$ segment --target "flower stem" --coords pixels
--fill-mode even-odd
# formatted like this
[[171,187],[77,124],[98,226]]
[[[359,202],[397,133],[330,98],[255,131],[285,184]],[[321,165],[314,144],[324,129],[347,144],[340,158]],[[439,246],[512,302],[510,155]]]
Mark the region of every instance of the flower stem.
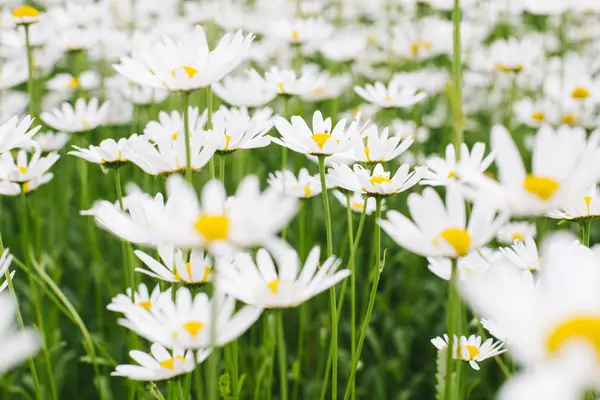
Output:
[[[288,150],[286,146],[281,146],[281,169],[285,171],[287,164],[287,150]],[[284,111],[284,116],[283,116],[286,120],[290,118],[289,111],[289,96],[285,95],[284,97],[283,95]]]
[[226,161],[225,156],[219,156],[219,179],[223,184],[224,188],[226,186],[225,183],[225,170],[226,164],[225,166]]
[[[332,399],[337,399],[337,372],[338,368],[337,343],[338,336],[336,295],[335,286],[332,286],[330,290],[330,308],[332,323],[331,337],[332,361]],[[326,226],[327,244],[327,257],[331,257],[333,253],[331,218],[325,174],[325,155],[318,155],[320,179],[322,190],[322,195]]]
[[184,93],[182,98],[183,116],[184,130],[185,134],[186,168],[186,180],[191,183],[192,181],[191,151],[191,143],[190,145],[191,137],[189,123],[189,113],[190,93]]
[[[213,98],[212,87],[208,85],[207,90],[207,122],[206,126],[208,130],[212,129],[212,116]],[[214,157],[211,157],[209,163],[209,167],[211,179],[215,179],[215,172]]]
[[[136,290],[134,269],[133,262],[133,252],[132,247],[130,242],[122,240],[122,246],[123,256],[125,260],[125,277],[129,276],[129,283],[131,290],[131,299],[133,303],[135,300],[134,295]],[[115,170],[115,184],[118,200],[121,210],[124,210],[122,188],[120,172],[120,167]]]
[[[352,385],[355,380],[356,371],[366,336],[375,301],[382,268],[381,265],[381,230],[378,221],[381,216],[381,209],[382,199],[378,196],[376,199],[375,223],[374,234],[374,241],[376,261],[375,267],[376,269],[371,290],[364,321],[362,326],[356,351],[352,361],[352,367],[348,385],[345,392],[344,400],[348,400],[352,391]],[[366,208],[366,201],[365,203],[365,210]]]
[[281,400],[287,400],[288,398],[287,366],[286,349],[284,330],[283,319],[283,310],[279,310],[277,313],[277,339],[279,362],[280,376],[281,396]]
[[[351,294],[350,298],[351,306],[351,360],[354,360],[356,355],[356,307],[356,285],[355,262],[354,239],[351,197],[351,193],[346,193],[346,205],[348,229],[349,235],[350,255],[349,268],[351,272],[350,278],[351,282]],[[351,396],[353,400],[355,397],[355,378],[350,382],[351,386]]]
[[[456,333],[457,301],[456,281],[458,273],[457,268],[457,261],[455,258],[452,262],[452,266],[451,275],[448,288],[447,322],[447,327],[448,343],[446,357],[445,387],[444,392],[444,400],[448,400],[452,399],[453,393],[452,388],[454,380],[452,377],[454,364],[453,354],[454,348],[454,337]],[[456,381],[458,384],[458,375]]]
[[461,52],[461,33],[460,29],[461,25],[461,13],[460,0],[454,0],[454,4],[452,13],[453,29],[453,45],[452,68],[452,75],[454,94],[454,110],[455,112],[453,124],[454,128],[453,142],[457,156],[460,154],[460,147],[464,139],[463,134],[463,124],[462,97],[462,75]]
[[29,29],[31,24],[24,24],[25,35],[26,49],[27,53],[28,73],[28,81],[27,85],[29,98],[29,113],[32,117],[36,117],[35,100],[33,69],[34,69],[33,63],[32,48],[30,40],[30,33]]
[[581,228],[582,242],[584,246],[589,247],[590,245],[591,228],[591,224],[590,220],[586,220],[581,222]]

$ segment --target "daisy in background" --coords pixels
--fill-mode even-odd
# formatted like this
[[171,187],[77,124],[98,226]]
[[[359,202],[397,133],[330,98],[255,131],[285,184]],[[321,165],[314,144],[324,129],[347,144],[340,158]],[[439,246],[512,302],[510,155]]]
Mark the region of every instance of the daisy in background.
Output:
[[0,295],[0,350],[3,356],[0,360],[0,373],[10,370],[23,362],[27,359],[36,355],[40,348],[40,340],[37,332],[32,328],[27,327],[18,329],[15,323],[15,304],[12,298],[8,294]]
[[450,79],[447,71],[438,69],[428,68],[421,68],[421,69],[409,72],[395,72],[391,80],[398,83],[402,87],[412,87],[429,94],[435,94],[444,91],[447,84]]
[[41,151],[34,152],[30,159],[25,150],[19,150],[16,154],[16,159],[9,151],[0,155],[0,179],[19,184],[23,193],[27,193],[33,190],[42,184],[47,182],[52,179],[53,175],[47,171],[61,158],[57,153],[50,153],[45,156],[41,156]]
[[323,84],[307,94],[301,96],[302,100],[310,102],[318,102],[339,97],[347,90],[352,82],[351,76],[345,74],[330,76],[328,72],[318,72],[318,74],[327,75],[327,78]]
[[130,357],[140,365],[118,365],[111,374],[113,376],[120,376],[139,381],[157,381],[170,379],[176,376],[191,372],[195,369],[196,365],[202,363],[210,354],[211,350],[199,350],[196,356],[192,350],[185,351],[177,349],[170,352],[161,345],[155,342],[151,346],[151,355],[138,350],[133,350],[129,352]]
[[486,245],[493,237],[499,227],[509,218],[504,214],[496,216],[496,209],[493,203],[482,197],[477,198],[473,205],[472,211],[467,222],[464,198],[459,188],[455,186],[448,186],[446,193],[446,205],[433,188],[426,188],[421,195],[413,193],[408,196],[408,206],[413,222],[397,211],[391,210],[387,212],[387,219],[378,221],[382,228],[395,242],[413,253],[429,257],[448,257],[453,258],[462,257]]
[[[248,305],[235,312],[235,301],[233,297],[226,296],[218,291],[211,299],[204,293],[200,293],[193,296],[188,288],[182,287],[177,290],[175,300],[166,297],[156,309],[151,312],[142,308],[130,309],[119,323],[150,341],[158,343],[168,348],[203,349],[210,347],[221,347],[241,336],[261,316],[262,308]],[[212,331],[216,337],[211,338]],[[215,327],[210,325],[216,323]]]
[[264,87],[258,87],[250,77],[239,77],[227,76],[220,82],[212,84],[213,91],[219,98],[232,106],[239,107],[257,108],[262,107],[277,97],[277,93]]
[[261,192],[258,177],[248,176],[239,185],[235,195],[228,200],[222,182],[213,179],[204,185],[199,200],[194,188],[176,174],[167,179],[168,205],[162,212],[155,214],[156,220],[154,225],[156,237],[164,243],[180,248],[203,248],[217,254],[229,254],[232,250],[246,248],[269,243],[282,228],[286,226],[297,212],[298,200],[284,195],[271,187]]
[[254,85],[260,90],[266,91],[276,95],[293,96],[301,96],[308,95],[312,92],[325,84],[329,75],[321,74],[317,74],[313,71],[303,73],[300,77],[292,70],[281,70],[276,67],[272,67],[266,71],[263,78],[255,69],[247,70],[247,74]]
[[387,87],[381,82],[375,82],[374,85],[368,84],[364,87],[355,86],[354,89],[357,94],[365,100],[378,106],[384,108],[402,108],[409,107],[420,102],[426,98],[428,94],[421,92],[419,94],[418,89],[411,87],[405,87],[401,86],[402,82],[397,79],[393,79]]
[[39,11],[34,7],[27,5],[17,7],[11,14],[13,20],[16,25],[29,25],[35,23],[39,21],[41,16]]
[[[354,192],[350,194],[350,208],[353,212],[362,214],[363,212],[367,215],[370,215],[376,211],[376,201],[374,197],[369,197],[365,198],[362,193]],[[345,194],[335,189],[332,193],[337,200],[345,207],[347,207],[348,201]],[[382,210],[385,210],[385,200],[382,200]]]
[[473,62],[473,66],[474,70],[496,71],[503,74],[517,74],[528,71],[536,66],[540,59],[544,56],[543,51],[543,47],[536,41],[526,38],[522,39],[510,38],[506,40],[497,40],[492,43],[487,52],[476,53],[479,57],[474,57]]
[[0,67],[0,89],[7,89],[21,84],[27,81],[28,77],[28,68],[26,60],[23,58],[18,58],[18,59],[6,61]]
[[[158,114],[158,120],[149,121],[144,129],[144,135],[155,142],[161,142],[165,140],[170,140],[174,141],[185,134],[184,116],[178,111],[174,110],[169,113],[161,110]],[[192,136],[196,133],[203,130],[207,121],[207,110],[200,114],[199,109],[191,106],[188,109],[188,123],[189,131]]]
[[156,44],[132,57],[123,57],[120,63],[113,66],[119,73],[137,84],[167,90],[173,92],[190,92],[210,85],[219,81],[245,60],[254,36],[250,34],[244,36],[241,29],[234,34],[229,33],[222,37],[214,49],[210,50],[207,42],[205,30],[198,24],[192,33],[185,34],[177,43],[165,36],[163,42]]
[[117,141],[109,138],[102,141],[98,146],[90,145],[88,149],[81,148],[77,146],[72,147],[76,150],[68,152],[68,154],[81,158],[89,162],[101,165],[102,167],[115,169],[123,166],[129,162],[130,155],[135,151],[136,143],[139,138],[137,135],[133,135],[129,138],[122,138]]
[[399,136],[404,139],[411,137],[418,143],[424,143],[428,141],[430,136],[429,129],[425,126],[418,126],[416,122],[412,121],[406,121],[398,119],[393,119],[389,127],[394,134]]
[[166,296],[171,297],[171,287],[162,293],[158,284],[154,288],[151,293],[149,291],[147,287],[144,283],[141,283],[133,295],[130,287],[126,288],[125,294],[121,293],[112,298],[111,303],[107,305],[107,309],[114,312],[125,313],[132,308],[140,307],[146,310],[151,311],[157,307],[162,297]]
[[168,245],[158,245],[157,249],[161,262],[150,256],[144,252],[137,249],[134,253],[145,264],[148,269],[138,268],[135,270],[160,280],[170,282],[179,282],[185,284],[201,284],[209,282],[212,277],[213,261],[210,256],[205,255],[203,251],[194,249],[190,252],[189,261],[185,261],[184,257],[184,253],[180,250]]
[[513,110],[518,121],[523,124],[533,127],[538,128],[547,123],[554,125],[558,125],[561,121],[556,119],[556,117],[559,113],[559,107],[557,103],[548,99],[544,99],[535,101],[530,98],[525,98],[516,102],[513,107]]
[[219,272],[218,285],[219,289],[245,303],[266,308],[280,308],[295,307],[333,286],[351,274],[348,269],[337,271],[342,260],[330,256],[323,264],[319,262],[320,251],[319,247],[314,247],[309,254],[303,267],[297,253],[288,245],[282,243],[278,246],[272,246],[271,254],[265,249],[259,249],[256,255],[256,262],[253,261],[252,256],[246,253],[240,253],[236,254],[233,262],[219,266]]
[[46,82],[46,88],[53,91],[60,91],[73,92],[79,90],[92,90],[98,88],[100,84],[100,77],[95,71],[86,71],[76,76],[74,76],[68,73],[61,73],[57,74]]
[[[503,349],[504,343],[500,342],[495,342],[491,337],[483,342],[481,336],[472,335],[468,337],[462,336],[459,339],[456,335],[453,340],[453,358],[463,361],[468,362],[471,367],[475,370],[480,370],[478,363],[490,358],[497,356],[505,352],[507,349]],[[443,337],[438,337],[431,339],[431,343],[440,351],[444,351],[448,346],[448,337],[445,333]]]
[[267,181],[268,184],[279,191],[283,194],[300,199],[307,199],[319,195],[322,191],[322,189],[319,175],[311,175],[306,168],[302,168],[299,172],[297,178],[295,174],[288,170],[274,172],[269,174]]
[[40,116],[42,121],[55,130],[70,133],[79,133],[88,132],[103,124],[107,116],[109,103],[105,102],[100,106],[98,98],[92,98],[88,103],[83,97],[76,100],[74,108],[70,103],[65,102],[58,108],[56,108],[49,112],[43,112]]
[[409,164],[403,164],[392,177],[389,171],[384,170],[382,164],[376,164],[372,171],[356,163],[351,169],[348,165],[342,164],[335,164],[329,170],[327,176],[328,183],[333,187],[338,187],[344,190],[359,193],[373,197],[388,197],[406,191],[418,183],[425,173],[426,168],[419,167],[410,172]]
[[[475,278],[480,274],[486,271],[499,255],[497,252],[487,247],[483,247],[471,253],[457,259],[457,270],[459,279],[464,280]],[[428,269],[437,276],[444,280],[449,281],[451,277],[452,264],[452,260],[448,258],[438,257],[427,257],[429,264]]]
[[212,123],[212,128],[202,134],[206,141],[213,144],[216,148],[216,153],[220,155],[228,155],[238,150],[260,148],[268,146],[271,142],[271,138],[267,134],[273,126],[272,110],[268,108],[257,110],[251,117],[245,107],[239,108],[228,108],[222,105],[213,116]]
[[375,124],[369,126],[363,131],[362,138],[356,138],[353,143],[353,149],[352,147],[354,161],[362,164],[373,165],[390,161],[396,159],[410,147],[414,143],[414,139],[411,135],[403,139],[400,135],[392,135],[390,138],[390,132],[389,128],[385,128],[380,131]]
[[507,346],[513,359],[522,366],[521,371],[508,380],[500,391],[500,399],[515,400],[536,398],[537,393],[545,393],[547,398],[578,399],[586,389],[600,390],[600,381],[598,377],[598,341],[597,328],[600,324],[600,306],[598,296],[600,277],[599,260],[592,250],[579,244],[572,235],[558,233],[548,238],[542,249],[542,263],[538,271],[539,280],[536,286],[514,284],[522,278],[518,269],[509,267],[506,261],[490,269],[489,273],[477,280],[461,286],[461,290],[466,299],[478,314],[497,323],[509,339]]
[[548,212],[545,216],[556,219],[561,219],[579,221],[583,221],[591,219],[600,218],[600,199],[596,185],[594,183],[586,192],[583,197],[577,199],[573,199],[568,203],[555,210]]
[[363,55],[368,43],[366,35],[362,32],[358,32],[352,29],[341,31],[337,30],[329,37],[319,42],[319,50],[327,59],[338,62],[350,62],[357,59],[362,55]]
[[496,234],[496,238],[500,243],[512,245],[514,243],[518,241],[525,241],[528,237],[534,238],[536,237],[537,229],[536,225],[532,223],[520,221],[518,222],[509,222],[505,224],[499,228]]
[[333,33],[333,27],[327,23],[321,18],[308,18],[304,19],[300,18],[289,20],[283,18],[272,23],[269,28],[268,33],[285,41],[291,44],[302,44],[310,42],[316,42],[323,41]]
[[531,173],[527,172],[518,149],[507,130],[503,126],[497,125],[492,128],[491,141],[498,172],[499,182],[484,175],[474,176],[469,181],[474,187],[487,195],[490,202],[495,202],[497,207],[516,216],[522,216],[543,214],[570,202],[573,199],[582,198],[586,190],[597,180],[600,173],[600,131],[593,133],[588,140],[584,129],[562,126],[556,130],[547,125],[541,127],[534,138]]
[[481,142],[475,143],[470,151],[465,143],[461,143],[460,154],[460,158],[457,160],[454,144],[448,144],[446,148],[445,159],[438,156],[430,156],[426,162],[428,170],[420,184],[434,186],[446,186],[451,184],[467,182],[477,176],[481,175],[487,170],[494,160],[494,155],[491,153],[484,157],[486,145]]
[[538,271],[541,263],[540,257],[538,253],[538,249],[534,239],[530,236],[523,241],[517,241],[510,247],[505,247],[499,249],[506,258],[516,266],[525,271],[533,272],[534,271]]
[[[62,132],[53,133],[51,132],[45,132],[43,133],[38,133],[33,139],[39,147],[42,152],[57,152],[64,148],[68,142],[70,138],[69,134]],[[33,146],[28,150],[32,151],[34,147]]]

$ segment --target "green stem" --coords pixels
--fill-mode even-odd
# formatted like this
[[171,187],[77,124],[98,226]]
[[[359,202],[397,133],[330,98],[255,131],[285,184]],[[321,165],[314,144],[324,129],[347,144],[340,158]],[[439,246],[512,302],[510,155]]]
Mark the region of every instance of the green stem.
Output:
[[358,345],[355,356],[352,360],[352,367],[348,385],[345,392],[344,400],[347,400],[350,396],[352,389],[352,384],[355,380],[356,371],[366,336],[377,293],[377,290],[381,274],[381,229],[378,223],[378,221],[381,216],[381,209],[382,199],[377,196],[376,201],[375,226],[374,233],[374,241],[376,262],[375,266],[376,268],[370,295],[365,316],[359,338]]
[[[212,114],[213,100],[212,87],[209,85],[207,88],[207,122],[206,126],[208,130],[212,129]],[[214,157],[211,157],[209,163],[209,167],[211,179],[215,179],[215,172]]]
[[27,55],[28,71],[28,81],[27,85],[29,98],[29,113],[32,117],[36,117],[35,102],[35,92],[33,72],[33,64],[32,49],[30,41],[30,32],[29,30],[30,24],[25,24],[24,26]]
[[[288,150],[286,146],[281,146],[281,170],[285,170],[287,166],[287,156]],[[284,116],[283,116],[287,121],[290,117],[289,112],[289,96],[285,95],[283,96],[284,110]]]
[[[331,337],[332,359],[332,399],[337,399],[337,377],[338,367],[337,344],[338,336],[336,296],[335,285],[330,290],[330,308],[332,323]],[[320,179],[322,190],[322,196],[325,218],[327,242],[327,257],[331,257],[333,253],[331,218],[325,174],[325,155],[318,155]]]
[[[458,275],[457,266],[457,261],[455,258],[452,262],[451,278],[449,282],[448,291],[447,320],[447,327],[448,343],[446,357],[446,370],[445,374],[446,378],[445,383],[444,400],[451,400],[453,391],[452,390],[454,379],[452,378],[453,370],[455,363],[453,358],[454,338],[456,332],[457,302],[458,298],[456,288],[456,283]],[[456,381],[458,384],[458,376]]]
[[284,329],[283,318],[283,310],[279,310],[277,313],[277,339],[279,362],[280,376],[281,396],[281,400],[287,400],[288,398],[287,366],[286,349]]
[[[131,290],[131,299],[133,303],[135,300],[135,293],[136,289],[135,282],[135,278],[133,262],[133,252],[132,247],[130,242],[122,240],[122,246],[123,256],[125,259],[125,277],[129,276],[129,283]],[[122,188],[120,172],[120,167],[115,170],[115,184],[118,200],[121,210],[124,210]]]
[[225,187],[225,173],[226,161],[225,157],[227,156],[222,155],[224,156],[219,156],[218,161],[219,159],[219,179],[223,184]]
[[232,361],[231,376],[232,390],[234,399],[238,399],[240,394],[239,381],[238,352],[238,342],[236,338],[231,344],[231,353]]
[[[346,206],[349,237],[350,255],[349,268],[351,272],[350,281],[351,279],[351,297],[350,295],[351,308],[351,360],[355,360],[356,352],[356,305],[355,301],[356,291],[355,258],[354,247],[353,220],[352,216],[351,195],[348,191],[346,195]],[[351,382],[351,396],[353,400],[355,397],[355,378]],[[339,301],[343,303],[343,300]]]
[[584,246],[589,247],[590,245],[591,228],[591,224],[590,220],[586,220],[581,222],[581,228],[582,242]]
[[462,99],[462,75],[461,52],[461,33],[460,29],[461,19],[461,13],[460,0],[454,0],[454,5],[452,13],[453,27],[453,45],[452,68],[452,74],[454,94],[454,107],[456,114],[453,122],[454,128],[453,143],[455,147],[457,156],[460,154],[460,147],[464,139],[463,134],[463,122]]
[[193,378],[194,388],[195,395],[196,399],[202,399],[203,397],[202,379],[200,365],[197,365],[193,372],[194,376]]
[[183,116],[185,137],[186,157],[186,180],[191,183],[192,181],[191,151],[191,144],[190,146],[191,136],[189,126],[189,113],[190,93],[184,93],[182,98]]

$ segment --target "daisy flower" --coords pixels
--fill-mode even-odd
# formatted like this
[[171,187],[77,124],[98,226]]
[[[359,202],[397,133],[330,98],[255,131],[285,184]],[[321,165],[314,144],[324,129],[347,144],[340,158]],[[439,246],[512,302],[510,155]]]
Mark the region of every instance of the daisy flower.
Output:
[[[466,280],[474,278],[488,269],[493,261],[498,257],[498,253],[487,247],[483,247],[471,253],[457,259],[457,270],[459,279]],[[451,277],[452,264],[452,260],[448,258],[438,257],[428,257],[427,259],[429,263],[428,268],[434,274],[442,279],[449,281]]]
[[387,88],[382,82],[376,82],[374,85],[368,84],[364,87],[355,86],[354,89],[358,95],[367,101],[383,108],[402,108],[411,106],[421,101],[427,97],[427,94],[422,92],[420,94],[416,88],[408,87],[402,87],[400,80],[392,80]]
[[[203,349],[210,347],[221,347],[241,336],[260,316],[263,308],[252,306],[245,306],[235,313],[235,299],[218,292],[211,299],[204,293],[198,293],[193,297],[189,289],[185,287],[177,289],[175,301],[170,298],[165,298],[153,312],[141,308],[131,309],[125,314],[125,319],[118,322],[124,326],[150,341],[156,342],[168,348]],[[212,331],[216,335],[211,338]]]
[[263,87],[257,87],[249,77],[237,77],[227,76],[221,82],[212,84],[213,93],[221,99],[232,106],[239,107],[244,107],[255,108],[262,107],[274,99],[278,94]]
[[485,144],[481,142],[476,142],[470,151],[465,143],[461,143],[460,155],[460,159],[457,160],[454,144],[447,145],[446,149],[445,158],[434,156],[430,157],[426,162],[428,169],[420,184],[434,186],[445,186],[456,183],[459,181],[467,182],[484,173],[494,160],[494,155],[490,154],[484,158],[485,148]]
[[33,138],[42,126],[31,127],[33,120],[30,116],[26,116],[19,122],[19,117],[15,116],[0,126],[0,153],[4,153],[17,148],[31,147],[31,146],[35,147],[35,143],[33,143]]
[[0,372],[5,372],[15,367],[23,362],[27,359],[32,357],[40,350],[40,340],[37,332],[32,328],[27,327],[19,330],[15,323],[15,305],[10,295],[5,294],[0,297],[0,350],[2,353],[0,360]]
[[426,168],[422,167],[409,171],[410,168],[408,164],[403,164],[392,177],[390,172],[384,170],[382,164],[377,164],[372,172],[358,164],[354,165],[353,169],[344,164],[335,164],[329,170],[327,176],[327,181],[331,186],[354,192],[361,193],[374,197],[386,197],[400,193],[405,191],[417,184],[425,173]]
[[269,242],[285,226],[297,212],[298,203],[297,199],[283,195],[273,188],[269,188],[261,192],[258,178],[253,176],[246,177],[239,185],[235,195],[228,200],[222,183],[218,180],[211,180],[203,186],[200,201],[192,186],[183,180],[180,176],[174,175],[167,180],[168,206],[162,213],[156,214],[157,220],[155,232],[162,242],[181,248],[205,248],[218,254],[227,253],[236,248],[247,248]]
[[[507,349],[503,349],[504,343],[500,342],[495,342],[491,337],[482,343],[482,339],[480,336],[472,335],[468,337],[461,336],[459,340],[458,336],[454,336],[453,345],[453,358],[468,362],[471,367],[475,370],[481,369],[478,364],[486,359],[494,357],[504,353]],[[432,344],[440,351],[445,350],[448,346],[448,337],[445,333],[443,337],[437,337],[431,340]]]
[[588,140],[584,129],[562,126],[555,131],[547,124],[540,129],[534,138],[531,173],[527,172],[518,149],[505,127],[496,124],[492,130],[491,142],[498,170],[499,182],[482,175],[471,180],[472,184],[483,193],[487,194],[490,200],[496,202],[499,207],[515,216],[522,216],[542,214],[557,208],[575,198],[582,198],[586,190],[597,180],[600,167],[600,151],[598,145],[600,138],[600,131],[593,133]]
[[335,98],[341,96],[343,92],[345,92],[352,82],[351,77],[344,74],[335,76],[331,76],[326,72],[321,73],[328,76],[328,77],[323,84],[310,92],[301,96],[302,100],[309,102],[317,102]]
[[536,244],[533,237],[529,236],[522,241],[517,241],[510,247],[505,247],[499,249],[509,261],[523,270],[530,271],[535,271],[539,270],[541,261]]
[[264,78],[253,69],[247,71],[247,73],[253,83],[257,88],[277,95],[300,96],[309,95],[312,91],[316,90],[324,84],[328,76],[323,74],[317,74],[313,71],[303,73],[299,78],[293,70],[281,70],[276,67],[272,67],[265,73]]
[[34,152],[30,159],[26,150],[21,150],[16,153],[16,159],[14,159],[12,154],[8,152],[0,154],[0,179],[5,179],[14,182],[24,184],[34,179],[45,175],[48,171],[56,162],[61,157],[56,153],[51,153],[42,157],[40,152]]
[[536,238],[537,229],[536,225],[532,223],[520,221],[521,222],[509,222],[505,224],[499,228],[496,234],[496,238],[500,243],[512,245],[515,241],[525,241],[529,237]]
[[557,209],[549,212],[545,216],[556,219],[562,219],[579,221],[591,219],[600,218],[600,198],[598,195],[598,191],[594,183],[586,192],[584,196],[577,199],[570,199],[569,203],[564,205]]
[[291,44],[301,44],[309,42],[315,42],[325,40],[333,31],[333,27],[327,23],[321,18],[296,18],[291,20],[281,19],[274,22],[270,25],[269,33]]
[[[374,197],[369,197],[365,198],[362,193],[354,192],[350,194],[350,209],[354,212],[361,214],[364,212],[368,215],[371,215],[376,209],[376,201]],[[346,195],[335,189],[332,193],[337,200],[345,207],[347,207],[347,200]],[[382,200],[382,210],[386,209],[385,208],[385,200]]]
[[74,107],[69,103],[63,103],[60,108],[56,108],[49,112],[43,112],[40,116],[43,122],[52,128],[58,131],[62,131],[70,133],[77,133],[88,132],[94,129],[98,126],[104,123],[108,112],[109,102],[104,102],[100,107],[98,98],[93,98],[88,102],[82,98],[78,98]]
[[[165,111],[160,111],[158,115],[158,120],[149,121],[144,129],[144,135],[155,142],[159,142],[165,140],[177,140],[180,136],[184,136],[185,132],[184,117],[179,111],[174,110],[169,113]],[[198,108],[190,106],[188,109],[188,124],[190,135],[202,131],[207,121],[207,110],[200,114]]]
[[97,146],[90,145],[88,149],[81,148],[77,146],[72,147],[77,151],[71,151],[67,154],[81,158],[89,162],[102,165],[103,167],[112,168],[118,168],[128,163],[130,154],[135,150],[135,145],[139,138],[137,135],[133,135],[129,138],[122,138],[118,140],[118,142],[113,139],[105,139]]
[[137,250],[133,253],[145,264],[148,269],[136,268],[136,271],[143,273],[157,279],[169,282],[180,282],[186,284],[200,284],[208,282],[211,278],[211,273],[213,266],[212,258],[204,254],[204,252],[195,249],[190,252],[189,261],[184,261],[184,255],[182,251],[171,246],[165,245],[159,245],[157,248],[161,262],[142,251]]
[[195,368],[195,366],[205,360],[210,354],[211,350],[199,350],[197,357],[192,350],[185,351],[177,349],[170,352],[161,345],[155,342],[151,346],[151,355],[138,350],[131,350],[129,356],[140,365],[118,365],[111,374],[113,376],[120,376],[139,381],[157,381],[170,379],[176,376],[192,372]]
[[431,257],[462,257],[482,247],[492,239],[496,231],[507,219],[506,215],[495,216],[496,210],[494,204],[481,197],[475,201],[468,222],[466,216],[465,202],[459,188],[452,186],[448,186],[445,206],[436,191],[431,188],[426,188],[421,195],[413,193],[408,196],[408,206],[413,222],[397,211],[391,210],[387,212],[387,220],[378,221],[385,232],[399,245],[416,254]]
[[40,133],[35,136],[33,140],[36,142],[42,152],[57,152],[64,148],[68,142],[70,137],[67,133],[63,132],[54,133],[50,132],[46,132],[44,133]]
[[6,89],[14,87],[23,83],[28,80],[28,69],[27,64],[25,59],[20,58],[18,59],[4,62],[0,68],[0,89]]
[[38,22],[40,19],[40,13],[35,7],[24,5],[16,8],[12,13],[12,17],[15,24],[20,25],[27,25]]
[[133,308],[140,307],[146,310],[151,311],[157,307],[162,297],[171,297],[171,288],[167,289],[165,292],[161,292],[159,285],[157,284],[150,294],[147,287],[143,282],[138,287],[137,291],[133,295],[133,301],[132,298],[131,287],[126,288],[126,294],[121,293],[112,298],[111,303],[107,305],[107,309],[114,312],[124,313]]
[[295,197],[301,199],[307,199],[319,195],[322,191],[322,189],[319,175],[311,175],[306,168],[302,168],[299,172],[297,177],[290,170],[278,171],[269,174],[267,182],[270,186],[276,189],[285,195]]
[[120,64],[112,65],[119,73],[139,85],[165,89],[172,92],[190,92],[205,87],[219,81],[233,70],[245,59],[254,36],[251,34],[244,36],[241,29],[234,34],[229,33],[222,37],[215,48],[211,51],[208,45],[205,32],[201,26],[197,25],[192,33],[184,35],[182,39],[176,42],[167,37],[163,38],[163,43],[158,43],[132,57],[122,57]]
[[46,88],[55,91],[63,91],[72,92],[78,90],[90,90],[98,88],[100,84],[100,78],[96,72],[92,71],[86,71],[77,76],[74,76],[68,73],[61,73],[57,74],[46,82]]
[[389,128],[383,128],[380,133],[377,125],[371,125],[364,130],[363,138],[354,140],[353,145],[353,154],[355,162],[372,165],[389,161],[394,160],[407,150],[414,143],[414,139],[411,135],[403,139],[400,135],[392,135],[390,138]]
[[288,244],[281,246],[270,255],[266,249],[259,249],[256,256],[256,263],[248,253],[238,253],[231,264],[219,266],[219,272],[218,285],[219,289],[245,303],[266,308],[280,308],[295,307],[333,286],[351,274],[348,269],[337,271],[341,261],[333,257],[328,258],[323,264],[319,264],[320,247],[314,247],[309,254],[303,268],[298,255]]

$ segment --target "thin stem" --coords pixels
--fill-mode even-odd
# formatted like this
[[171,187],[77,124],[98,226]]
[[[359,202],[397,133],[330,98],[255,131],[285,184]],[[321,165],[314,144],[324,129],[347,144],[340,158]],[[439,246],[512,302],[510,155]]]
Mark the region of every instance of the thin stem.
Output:
[[287,400],[288,398],[287,366],[286,349],[284,329],[283,320],[283,310],[279,310],[276,314],[277,314],[277,339],[279,362],[280,376],[281,396],[281,400]]
[[239,399],[239,376],[238,357],[239,359],[238,352],[238,342],[236,338],[231,344],[231,353],[232,361],[231,376],[232,390],[234,399]]
[[[206,125],[208,130],[212,129],[212,114],[213,100],[212,87],[208,85],[207,90],[207,123]],[[211,179],[215,179],[215,174],[214,157],[211,157],[209,163],[209,167]]]
[[227,156],[221,155],[223,156],[219,156],[219,179],[223,184],[225,187],[225,173],[226,161],[225,157]]
[[[125,259],[125,277],[129,276],[129,283],[131,291],[131,299],[133,303],[135,300],[135,292],[136,288],[135,283],[135,278],[133,262],[133,251],[130,242],[122,240],[122,246],[123,256]],[[115,170],[115,184],[117,195],[118,200],[121,210],[124,210],[123,198],[121,181],[120,172],[120,167]]]
[[461,52],[461,33],[460,29],[461,23],[461,13],[460,0],[454,0],[454,5],[452,13],[453,27],[453,45],[452,68],[452,74],[454,94],[454,108],[455,112],[453,124],[454,128],[453,143],[455,147],[457,156],[460,153],[460,147],[464,139],[463,134],[463,122],[462,99],[462,75]]
[[[349,235],[350,255],[349,268],[351,272],[350,281],[351,279],[351,295],[350,297],[351,307],[351,360],[355,359],[356,353],[356,304],[355,300],[356,292],[355,256],[354,249],[354,240],[353,223],[352,212],[351,195],[348,191],[346,195],[346,205],[348,229]],[[355,378],[351,382],[351,389],[352,399],[355,399]]]
[[582,242],[584,246],[589,247],[590,245],[591,228],[591,224],[590,220],[585,220],[580,223],[581,227]]
[[182,98],[183,116],[185,137],[186,165],[186,180],[191,183],[192,181],[191,151],[191,143],[190,145],[191,137],[189,123],[189,113],[190,93],[184,93]]
[[35,99],[33,70],[34,68],[33,64],[32,49],[30,41],[30,32],[29,30],[30,24],[24,24],[25,38],[27,54],[28,72],[28,84],[27,84],[29,99],[29,113],[32,117],[36,116],[35,104],[34,97]]
[[[332,323],[331,337],[332,359],[332,399],[337,399],[337,381],[338,363],[337,356],[338,336],[336,296],[335,286],[330,287],[330,308]],[[333,253],[331,218],[329,205],[328,194],[325,176],[325,155],[318,155],[320,179],[322,190],[322,196],[325,218],[327,241],[327,257],[331,257]]]
[[[285,170],[287,166],[287,150],[288,150],[286,146],[281,146],[281,170]],[[289,96],[285,95],[283,96],[284,110],[284,116],[283,116],[286,120],[290,118],[289,111]]]
[[365,316],[359,338],[358,345],[355,356],[352,360],[352,367],[348,385],[345,392],[344,400],[348,400],[352,390],[352,383],[355,379],[356,371],[366,336],[377,293],[377,290],[381,274],[381,229],[378,223],[378,221],[381,215],[381,209],[382,199],[377,196],[376,203],[374,237],[375,255],[376,259],[375,268],[376,268],[370,295]]
[[456,304],[457,300],[456,283],[458,273],[457,268],[457,262],[455,258],[452,262],[451,278],[449,282],[448,293],[447,318],[447,327],[448,343],[446,357],[446,363],[444,400],[448,400],[452,399],[452,387],[454,381],[452,377],[454,364],[455,364],[453,357],[453,352],[456,330]]

